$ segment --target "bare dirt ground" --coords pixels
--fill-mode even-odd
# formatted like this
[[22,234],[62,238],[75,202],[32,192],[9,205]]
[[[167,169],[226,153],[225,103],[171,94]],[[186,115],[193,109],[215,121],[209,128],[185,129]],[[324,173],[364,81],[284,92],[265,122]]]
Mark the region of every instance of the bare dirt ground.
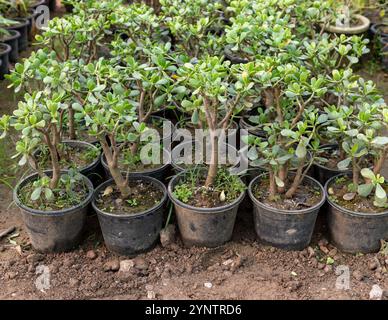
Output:
[[[242,207],[238,215],[232,241],[221,247],[213,249],[199,248],[184,248],[178,236],[177,241],[168,247],[163,247],[159,244],[152,250],[133,259],[115,256],[105,248],[96,217],[88,217],[84,240],[80,246],[72,252],[60,254],[40,254],[32,250],[19,211],[12,203],[12,191],[5,185],[0,183],[0,231],[12,227],[17,228],[11,235],[0,240],[0,299],[368,299],[373,285],[377,285],[384,290],[383,299],[388,299],[388,257],[382,254],[354,255],[342,253],[328,243],[325,228],[325,212],[320,213],[310,248],[300,252],[289,252],[262,245],[256,240],[252,219],[252,209],[247,206]],[[13,148],[7,140],[0,143],[0,166],[3,170],[0,174],[3,178],[18,176],[12,170],[12,162],[6,157],[14,152]],[[12,111],[17,103],[12,91],[6,88],[7,83],[3,80],[0,84],[0,114]],[[388,102],[388,75],[374,69],[373,64],[361,72],[366,77],[373,78],[385,94]],[[336,289],[336,282],[340,279],[336,273],[342,265],[350,271],[349,290]],[[42,278],[42,274],[49,274],[49,278]],[[128,268],[123,272],[124,263]],[[120,264],[122,260],[122,268],[119,272]],[[46,279],[47,283],[42,283],[42,279]]]

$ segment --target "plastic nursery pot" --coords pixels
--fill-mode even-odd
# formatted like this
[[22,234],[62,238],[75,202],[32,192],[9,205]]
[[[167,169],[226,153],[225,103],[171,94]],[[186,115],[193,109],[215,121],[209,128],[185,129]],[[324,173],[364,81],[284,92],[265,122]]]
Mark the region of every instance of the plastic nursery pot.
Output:
[[[87,177],[83,176],[84,182],[88,189],[88,196],[80,203],[73,207],[57,211],[43,211],[30,208],[22,204],[18,196],[19,190],[29,182],[37,179],[39,174],[35,173],[21,180],[14,190],[13,195],[13,199],[21,211],[25,225],[33,247],[38,251],[43,252],[60,252],[69,251],[80,243],[82,233],[90,203],[92,199],[94,190],[91,182]],[[52,171],[45,171],[46,174],[51,175]],[[62,173],[68,172],[63,169]]]
[[196,246],[211,247],[216,247],[222,245],[231,239],[238,209],[245,196],[245,191],[235,200],[231,203],[224,206],[212,208],[201,208],[188,205],[176,199],[173,193],[175,187],[180,180],[184,178],[188,171],[185,171],[173,177],[168,186],[168,195],[174,206],[181,237],[186,247]]
[[17,62],[17,61],[19,57],[18,44],[18,40],[20,36],[20,34],[18,31],[14,30],[9,30],[9,35],[4,37],[1,41],[2,42],[7,44],[11,47],[11,51],[9,53],[9,61],[12,62]]
[[[101,157],[99,155],[94,161],[87,165],[81,168],[77,168],[81,174],[82,174],[92,181],[93,185],[96,186],[100,184],[101,182],[101,176],[103,173],[100,167],[100,161]],[[61,142],[66,145],[76,147],[88,149],[89,148],[96,148],[96,146],[87,142],[82,141],[70,140],[65,140]],[[40,150],[38,149],[33,153],[36,158],[39,154]]]
[[11,46],[7,44],[3,43],[0,43],[0,62],[1,60],[0,69],[0,79],[2,80],[4,79],[4,75],[9,73],[9,54],[12,50]]
[[[314,162],[314,170],[316,179],[323,185],[331,178],[339,174],[343,173],[347,173],[351,172],[351,170],[347,170],[343,171],[336,168],[329,168],[323,165],[316,162]],[[337,144],[328,144],[322,146],[322,150],[323,149],[335,150],[339,148]]]
[[387,72],[388,72],[388,37],[382,37],[380,40],[382,49],[381,50],[382,56],[381,61],[381,65],[383,69]]
[[[192,124],[190,116],[185,118],[177,122],[174,128],[174,133],[172,139],[176,144],[178,144],[183,141],[193,140],[197,140],[200,138],[195,136],[195,127],[188,128],[185,124]],[[228,143],[237,143],[237,137],[239,126],[236,121],[232,121],[230,128],[226,129],[226,133],[220,131],[219,141],[225,141]],[[208,131],[203,133],[210,141]]]
[[36,33],[36,19],[39,14],[39,12],[35,11],[35,9],[30,12],[30,16],[26,17],[26,18],[29,22],[29,24],[27,28],[28,35],[28,39],[31,43],[33,41]]
[[253,194],[253,188],[261,178],[265,176],[266,174],[257,177],[249,184],[248,193],[253,203],[254,211],[254,224],[256,233],[259,239],[264,243],[286,250],[301,250],[307,247],[310,243],[316,220],[319,210],[325,202],[325,193],[323,188],[319,182],[309,176],[305,176],[305,180],[314,185],[319,186],[322,194],[322,198],[317,204],[310,208],[299,210],[288,210],[278,209],[267,205],[259,201]]
[[48,4],[50,12],[55,12],[56,10],[56,0],[48,0]]
[[[203,148],[204,146],[194,140],[189,140],[191,141],[186,141],[178,145],[172,150],[171,155],[171,163],[173,168],[176,173],[178,173],[188,170],[184,163],[180,163],[180,159],[183,159],[183,153],[186,149],[190,150],[195,151],[192,155],[192,159],[195,164],[195,160],[196,161],[195,157],[199,157],[200,163],[197,164],[203,166],[203,160],[207,160],[206,158],[206,154],[203,154],[203,151],[196,150],[196,148]],[[230,166],[236,166],[240,163],[240,158],[239,153],[236,148],[231,145],[227,144],[224,150],[219,150],[221,151],[219,155],[220,159],[224,156],[224,160],[229,160]],[[210,153],[209,155],[208,155],[210,160]]]
[[[149,250],[155,245],[159,237],[159,234],[162,228],[163,214],[165,208],[165,204],[167,200],[167,192],[165,186],[161,182],[154,178],[145,176],[129,176],[130,181],[143,181],[150,182],[155,186],[163,191],[163,197],[160,202],[154,207],[143,212],[139,212],[135,214],[117,214],[104,212],[98,208],[94,198],[92,205],[97,214],[105,243],[108,249],[122,255],[132,256]],[[112,179],[105,182],[98,187],[95,192],[95,198],[103,190],[114,183]]]
[[258,125],[253,125],[249,123],[249,119],[250,115],[248,111],[248,114],[243,115],[240,119],[239,122],[240,129],[242,129],[246,130],[249,134],[264,138],[267,136],[266,132]]
[[[388,29],[388,25],[386,24],[378,23],[376,24],[372,24],[370,29],[373,36],[376,37],[374,36],[384,37],[388,37]],[[385,28],[387,31],[387,32],[384,32]]]
[[12,20],[18,21],[20,23],[6,27],[6,29],[11,30],[17,30],[20,34],[18,46],[19,52],[27,49],[28,45],[28,39],[29,31],[28,26],[29,28],[30,23],[28,19],[20,18],[13,18]]
[[225,59],[229,61],[233,64],[244,64],[249,63],[249,61],[248,59],[239,57],[233,53],[231,49],[232,47],[231,45],[227,45],[224,49],[224,53]]
[[378,252],[380,248],[380,240],[388,238],[388,210],[378,213],[365,213],[352,211],[342,207],[331,200],[329,195],[328,190],[333,183],[335,179],[345,176],[345,174],[340,174],[330,179],[326,182],[325,189],[328,205],[327,219],[329,235],[332,243],[339,249],[344,252],[351,253],[365,253]]
[[335,26],[333,25],[325,26],[325,30],[332,33],[341,34],[360,34],[366,32],[369,28],[370,24],[370,20],[366,17],[362,15],[358,14],[353,14],[353,18],[357,19],[358,23],[356,25],[347,27],[345,26]]
[[[160,160],[164,162],[163,163],[162,166],[154,169],[150,169],[142,171],[136,171],[130,172],[130,175],[135,177],[139,177],[146,176],[152,177],[160,181],[163,181],[169,169],[169,167],[171,160],[171,154],[165,149],[163,149],[163,157],[164,158]],[[106,175],[110,180],[111,176],[107,162],[104,154],[102,154],[101,157],[101,162],[105,172]],[[122,171],[123,174],[126,174],[126,171]],[[163,159],[164,159],[168,159],[165,162]]]

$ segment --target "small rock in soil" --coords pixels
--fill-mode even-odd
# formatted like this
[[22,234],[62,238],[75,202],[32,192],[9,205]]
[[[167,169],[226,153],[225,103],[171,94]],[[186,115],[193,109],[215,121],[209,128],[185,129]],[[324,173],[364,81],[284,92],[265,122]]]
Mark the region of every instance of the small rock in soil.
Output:
[[119,271],[122,272],[129,272],[135,265],[134,261],[130,259],[126,260],[124,260],[120,261],[120,267]]
[[156,295],[154,291],[147,291],[147,298],[150,299],[155,299],[156,297]]
[[40,254],[31,254],[27,256],[27,262],[31,264],[36,264],[38,262],[43,260],[44,258],[44,256]]
[[205,287],[211,289],[213,286],[213,284],[209,282],[205,282],[204,285]]
[[317,267],[319,268],[317,269],[323,270],[325,268],[325,264],[321,263],[318,263]]
[[175,225],[171,224],[169,224],[166,228],[162,229],[160,233],[160,237],[161,245],[164,247],[166,247],[175,242],[176,234],[176,230]]
[[315,254],[315,253],[314,249],[310,246],[307,248],[308,253],[308,257],[309,259],[313,257]]
[[373,285],[371,290],[369,294],[369,299],[372,300],[381,300],[383,294],[383,290],[377,285]]
[[95,251],[93,250],[89,250],[88,252],[87,250],[86,256],[88,259],[93,260],[97,258],[97,255]]
[[331,272],[333,268],[332,269],[332,265],[326,265],[323,270],[326,274],[327,273]]
[[374,259],[370,261],[369,260],[368,267],[371,271],[372,269],[372,271],[377,269],[380,265],[379,261],[376,259]]
[[334,248],[330,250],[328,254],[330,257],[335,257],[338,251],[336,248]]
[[361,281],[363,280],[365,276],[358,270],[357,270],[353,272],[353,276],[356,280]]
[[105,272],[112,271],[114,272],[119,270],[120,268],[120,264],[118,259],[114,259],[105,263],[103,268]]
[[318,245],[320,246],[324,246],[328,245],[328,240],[324,238],[323,237],[320,241],[319,239]]
[[69,283],[70,286],[73,287],[78,287],[80,283],[80,281],[78,279],[70,278]]
[[140,257],[135,257],[137,258],[133,259],[134,264],[135,268],[139,270],[143,270],[143,271],[148,269],[148,263],[145,259]]
[[11,280],[16,278],[17,277],[17,273],[13,272],[7,272],[5,275],[5,279],[7,280]]
[[330,253],[329,252],[329,249],[325,246],[324,245],[320,245],[319,247],[322,252],[326,254]]

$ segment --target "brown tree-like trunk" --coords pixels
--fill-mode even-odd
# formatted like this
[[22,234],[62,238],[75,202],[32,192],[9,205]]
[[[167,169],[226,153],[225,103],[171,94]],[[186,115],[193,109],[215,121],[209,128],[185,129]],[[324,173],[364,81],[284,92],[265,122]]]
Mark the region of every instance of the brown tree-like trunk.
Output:
[[213,185],[217,174],[218,166],[218,137],[217,133],[214,129],[210,129],[211,145],[211,160],[209,166],[208,172],[205,184],[205,187],[209,188],[209,187]]
[[380,174],[381,171],[385,161],[387,157],[388,149],[384,149],[380,154],[380,155],[377,161],[374,166],[373,171],[375,175],[378,174]]
[[72,140],[76,140],[75,124],[74,115],[74,111],[70,105],[69,110],[69,124],[68,122],[69,128],[69,138]]
[[60,167],[59,163],[58,152],[56,146],[52,143],[48,134],[43,137],[45,137],[45,141],[49,149],[52,165],[52,176],[50,182],[50,189],[54,189],[57,188],[60,177]]
[[353,158],[352,161],[352,175],[353,183],[354,187],[357,187],[359,184],[359,169],[355,158]]
[[[112,150],[109,146],[106,140],[105,135],[100,141],[110,172],[115,183],[119,190],[121,195],[124,199],[128,197],[131,193],[131,189],[128,185],[127,179],[125,179],[118,166],[118,156],[117,152],[112,152]],[[120,150],[117,147],[116,150]]]
[[[281,181],[285,182],[287,178],[287,166],[285,165],[281,165],[279,169],[279,175],[278,175]],[[285,187],[278,187],[278,192],[282,194],[285,192]]]
[[293,197],[299,186],[302,181],[304,164],[305,164],[305,159],[301,159],[296,173],[292,184],[290,188],[288,190],[285,195],[285,197],[289,199]]
[[276,195],[276,186],[274,174],[273,170],[270,167],[269,172],[269,200],[273,201],[275,199]]

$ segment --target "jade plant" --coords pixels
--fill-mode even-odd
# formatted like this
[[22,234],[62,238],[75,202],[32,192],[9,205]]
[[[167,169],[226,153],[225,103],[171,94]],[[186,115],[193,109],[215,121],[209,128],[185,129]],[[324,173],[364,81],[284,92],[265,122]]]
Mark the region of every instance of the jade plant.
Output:
[[[326,121],[326,115],[318,115],[316,104],[327,92],[326,81],[323,77],[314,78],[308,69],[296,64],[272,65],[276,60],[268,58],[263,61],[258,61],[256,74],[254,78],[255,84],[264,94],[266,107],[273,111],[272,120],[262,124],[262,128],[265,133],[266,138],[254,137],[245,138],[246,142],[251,145],[248,156],[254,165],[264,168],[269,174],[269,199],[276,200],[283,194],[287,198],[292,198],[297,190],[313,161],[313,155],[318,148],[320,141],[317,132],[318,126]],[[290,177],[290,171],[297,169],[294,177]],[[257,117],[259,121],[263,117]],[[253,123],[256,118],[251,119]],[[287,184],[290,179],[291,183]]]
[[218,143],[220,131],[224,131],[228,127],[230,119],[237,110],[245,106],[251,106],[249,99],[252,95],[252,88],[254,84],[251,79],[252,75],[255,71],[253,63],[242,65],[237,65],[231,66],[229,62],[216,57],[209,57],[195,64],[187,63],[178,70],[179,83],[187,87],[190,93],[189,98],[182,101],[182,107],[188,112],[192,113],[192,119],[195,125],[199,118],[205,118],[209,129],[211,150],[211,157],[208,171],[204,187],[209,188],[214,185],[216,179],[219,162],[219,143]]
[[[22,195],[25,203],[31,206],[42,209],[54,208],[62,208],[67,205],[73,205],[78,203],[86,194],[86,188],[78,189],[82,179],[75,170],[71,170],[67,173],[62,173],[63,166],[61,162],[61,133],[63,126],[63,121],[66,108],[62,102],[63,94],[58,94],[48,95],[41,91],[37,91],[30,95],[25,93],[24,100],[19,102],[18,107],[10,117],[6,115],[1,118],[0,125],[0,129],[3,133],[1,137],[5,137],[6,133],[12,128],[21,133],[16,144],[16,151],[15,158],[20,158],[19,165],[24,166],[27,162],[38,174],[38,178],[27,186],[26,193]],[[49,176],[45,171],[47,168],[40,166],[35,157],[34,153],[38,147],[44,145],[49,151],[51,159],[51,173]]]
[[215,54],[215,51],[220,51],[222,47],[222,37],[216,37],[214,34],[223,26],[222,19],[222,6],[221,1],[214,1],[194,0],[196,1],[161,0],[161,12],[164,22],[171,32],[173,38],[173,42],[177,49],[192,57],[197,58],[204,54]]
[[347,117],[340,120],[341,114],[337,114],[337,117],[333,117],[333,113],[328,114],[332,116],[330,120],[327,129],[330,133],[340,137],[341,148],[344,159],[338,163],[338,168],[343,170],[350,169],[352,173],[350,182],[346,185],[347,191],[343,196],[344,201],[352,201],[357,193],[362,197],[368,197],[375,188],[375,197],[373,202],[374,206],[386,208],[388,206],[385,185],[385,181],[382,175],[383,164],[388,156],[388,138],[382,133],[388,128],[388,110],[383,100],[378,100],[373,103],[364,102],[356,105],[348,112]]

